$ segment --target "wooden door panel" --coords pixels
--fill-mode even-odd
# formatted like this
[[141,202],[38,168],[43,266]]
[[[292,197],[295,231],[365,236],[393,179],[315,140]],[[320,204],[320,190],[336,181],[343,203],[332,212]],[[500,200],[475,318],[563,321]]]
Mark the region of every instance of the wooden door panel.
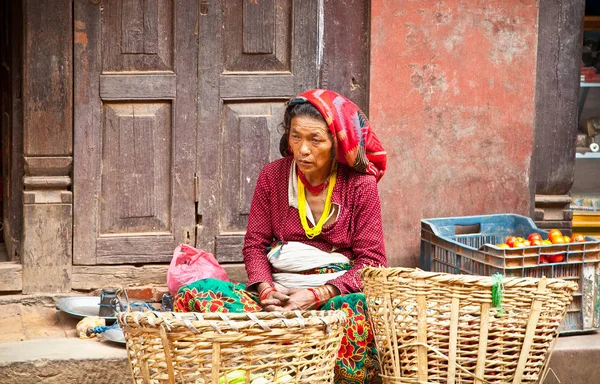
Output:
[[194,178],[196,122],[197,66],[197,2],[186,0],[106,0],[97,5],[85,0],[76,0],[75,5],[75,89],[75,118],[74,221],[74,258],[76,264],[109,264],[169,261],[178,242],[193,242],[195,221]]
[[171,103],[104,103],[103,151],[101,184],[103,201],[99,211],[100,236],[125,233],[155,233],[159,232],[170,235],[171,230],[170,219],[171,215],[170,206],[171,136],[172,128]]
[[263,0],[255,2],[246,0],[229,1],[224,5],[223,14],[223,72],[229,72],[282,71],[291,72],[292,36],[292,22],[291,13],[293,9],[292,0]]
[[174,48],[174,39],[175,1],[171,0],[112,0],[103,2],[102,23],[102,59],[104,72],[123,71],[173,70]]
[[278,150],[280,135],[278,128],[286,105],[282,101],[277,102],[257,102],[251,103],[227,102],[223,104],[222,120],[224,128],[223,132],[222,189],[221,232],[243,232],[247,225],[247,219],[258,175],[263,165],[279,157]]

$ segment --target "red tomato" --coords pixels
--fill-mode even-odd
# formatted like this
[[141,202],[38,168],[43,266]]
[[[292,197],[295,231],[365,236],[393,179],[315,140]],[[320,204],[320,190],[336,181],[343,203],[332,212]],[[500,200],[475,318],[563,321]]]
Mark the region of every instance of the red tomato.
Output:
[[552,241],[553,237],[556,236],[563,236],[560,230],[556,229],[551,229],[548,233],[548,239]]
[[513,236],[509,236],[506,240],[505,242],[510,248],[514,247],[514,244],[517,240],[517,238]]
[[554,263],[563,262],[564,260],[564,254],[557,254],[553,255],[548,255],[547,258],[550,263]]
[[544,264],[548,263],[547,257],[544,255],[540,255],[540,264]]
[[571,240],[573,242],[585,242],[585,237],[581,234],[573,234]]
[[530,240],[528,241],[533,242],[535,240],[542,240],[542,236],[538,233],[532,233],[528,236],[527,240]]

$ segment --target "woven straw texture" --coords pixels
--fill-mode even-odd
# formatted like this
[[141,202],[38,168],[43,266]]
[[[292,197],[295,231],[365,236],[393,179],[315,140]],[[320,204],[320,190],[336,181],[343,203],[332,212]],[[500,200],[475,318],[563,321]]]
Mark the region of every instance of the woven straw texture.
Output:
[[535,383],[543,375],[548,357],[558,333],[558,327],[578,285],[560,279],[510,278],[499,279],[503,285],[501,309],[492,305],[492,287],[502,287],[490,277],[436,273],[404,268],[369,268],[364,269],[361,275],[381,366],[383,383]]
[[124,332],[130,365],[135,383],[192,383],[196,384],[213,383],[257,383],[261,382],[304,383],[333,383],[335,363],[346,319],[342,311],[295,311],[283,313],[274,312],[248,313],[185,313],[163,312],[125,312],[118,314],[118,321]]

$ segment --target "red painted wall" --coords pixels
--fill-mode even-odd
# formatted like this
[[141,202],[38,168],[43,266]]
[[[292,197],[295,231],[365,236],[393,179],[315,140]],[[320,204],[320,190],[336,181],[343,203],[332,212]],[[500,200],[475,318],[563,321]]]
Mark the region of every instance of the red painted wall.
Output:
[[388,153],[388,171],[379,184],[382,203],[388,260],[391,266],[418,266],[420,235],[420,219],[425,218],[513,212],[528,215],[530,206],[529,175],[534,123],[534,86],[536,58],[538,7],[535,0],[452,0],[431,2],[418,0],[372,0],[371,32],[370,120]]

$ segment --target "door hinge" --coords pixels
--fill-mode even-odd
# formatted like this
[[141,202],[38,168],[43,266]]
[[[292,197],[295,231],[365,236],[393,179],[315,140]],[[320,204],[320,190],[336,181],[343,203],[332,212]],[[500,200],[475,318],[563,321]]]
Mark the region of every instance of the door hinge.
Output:
[[199,201],[199,194],[200,188],[199,183],[199,179],[197,175],[198,174],[194,174],[194,198],[196,203],[200,202]]

